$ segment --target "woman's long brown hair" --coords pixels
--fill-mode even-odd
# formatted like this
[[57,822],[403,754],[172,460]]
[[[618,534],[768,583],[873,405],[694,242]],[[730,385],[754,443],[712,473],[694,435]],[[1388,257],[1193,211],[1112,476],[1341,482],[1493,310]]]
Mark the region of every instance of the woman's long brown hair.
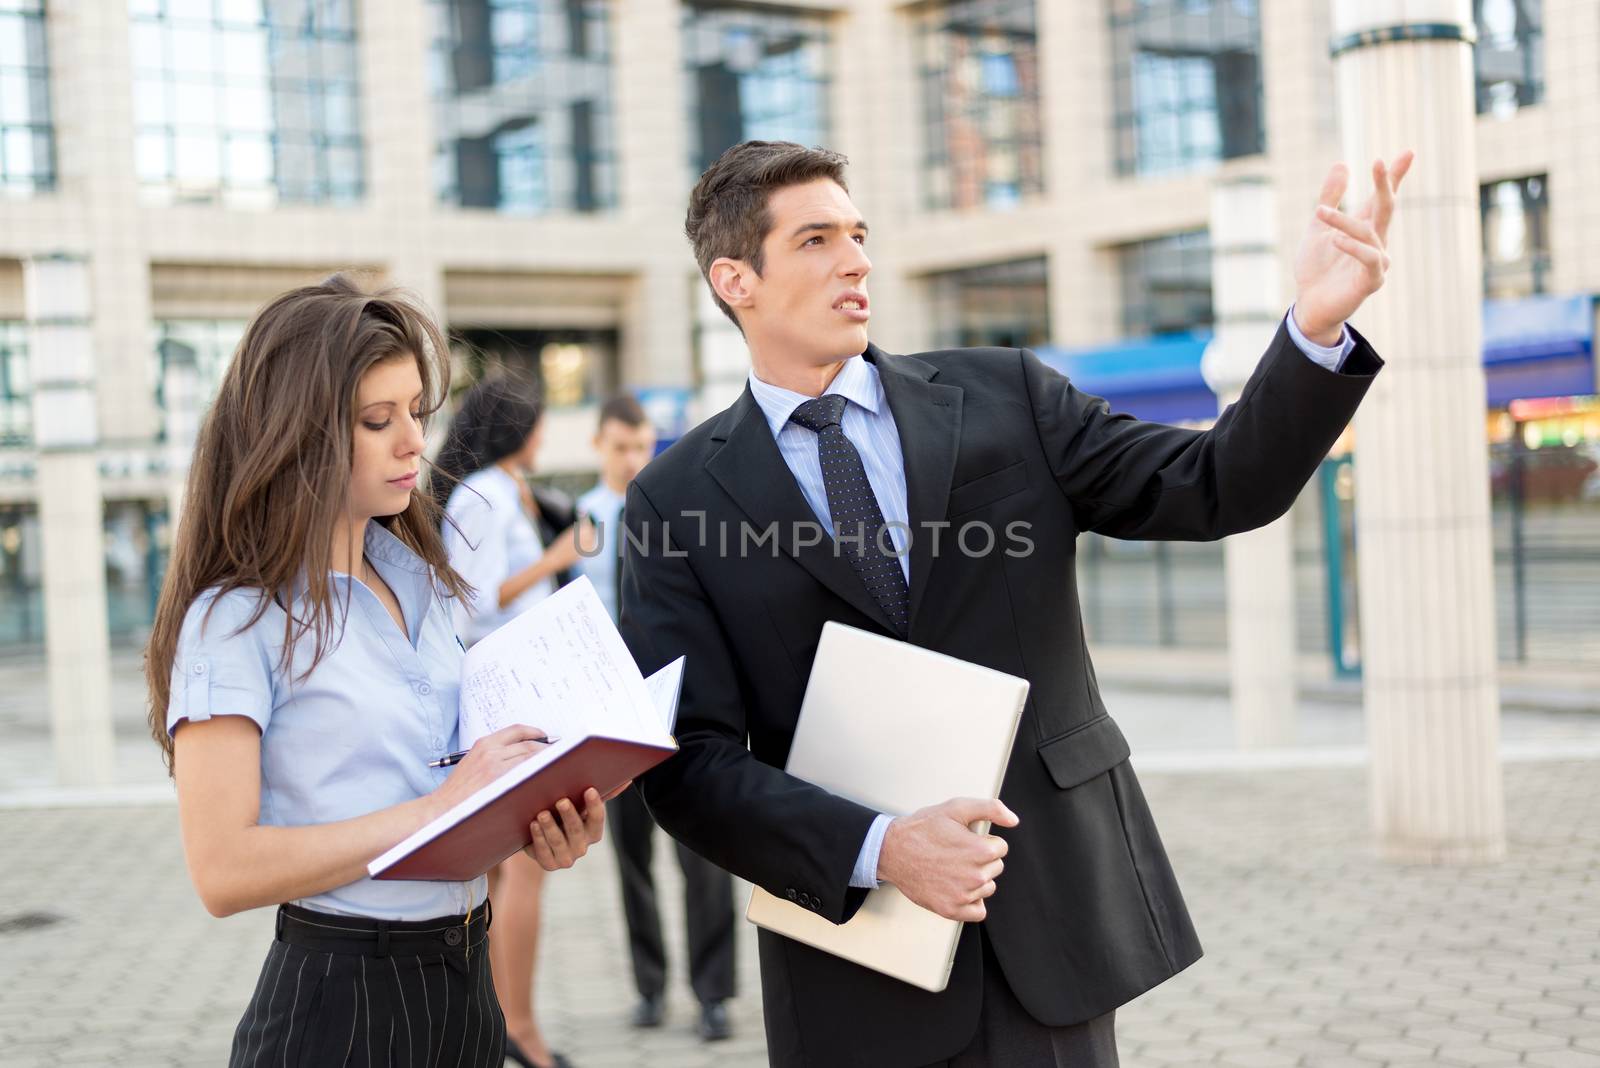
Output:
[[[309,633],[313,638],[311,659],[298,667],[307,676],[336,640],[336,605],[329,580],[334,531],[346,507],[351,470],[357,384],[371,366],[393,358],[415,358],[423,385],[423,417],[436,412],[448,395],[449,353],[444,335],[425,310],[399,289],[367,292],[345,276],[335,275],[321,283],[286,292],[263,307],[249,325],[200,429],[182,508],[146,654],[150,728],[172,772],[173,746],[166,725],[171,673],[183,620],[196,598],[209,589],[258,591],[260,600],[246,627],[258,622],[273,601],[294,609],[286,614],[281,670],[291,672],[294,646]],[[469,588],[450,567],[440,534],[438,509],[428,492],[417,490],[403,513],[376,519],[428,563],[441,587],[463,597]]]

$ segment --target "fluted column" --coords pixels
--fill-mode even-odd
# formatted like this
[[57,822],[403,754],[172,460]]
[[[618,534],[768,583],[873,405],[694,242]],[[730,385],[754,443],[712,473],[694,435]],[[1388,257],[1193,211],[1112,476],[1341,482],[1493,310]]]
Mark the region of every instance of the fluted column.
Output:
[[33,395],[32,404],[34,438],[38,453],[36,481],[41,528],[49,533],[43,541],[43,583],[50,718],[58,784],[66,786],[108,785],[113,776],[113,746],[101,491],[96,450],[98,439],[94,382],[95,359],[90,309],[90,271],[86,260],[62,256],[32,258],[23,265]]
[[1419,152],[1389,236],[1394,265],[1386,286],[1357,317],[1389,361],[1356,419],[1356,510],[1363,660],[1373,813],[1380,849],[1387,857],[1408,862],[1483,862],[1505,856],[1504,809],[1498,751],[1498,707],[1481,345],[1481,257],[1472,82],[1474,29],[1469,0],[1333,0],[1333,48],[1344,149],[1355,176],[1349,203],[1358,204],[1370,193],[1370,163],[1409,147]]
[[[1292,744],[1296,738],[1295,633],[1293,590],[1292,527],[1287,516],[1259,529],[1230,537],[1224,541],[1230,678],[1236,741],[1241,748],[1259,748]],[[1283,318],[1285,305],[1280,299],[1275,195],[1265,177],[1248,176],[1219,180],[1213,189],[1210,223],[1216,332],[1201,365],[1208,386],[1218,395],[1219,410],[1236,401]]]

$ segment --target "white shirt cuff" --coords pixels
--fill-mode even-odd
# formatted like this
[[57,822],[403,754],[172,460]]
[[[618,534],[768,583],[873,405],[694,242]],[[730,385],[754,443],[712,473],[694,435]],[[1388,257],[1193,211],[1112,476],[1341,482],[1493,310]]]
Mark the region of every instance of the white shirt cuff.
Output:
[[856,862],[849,885],[853,888],[874,889],[880,885],[877,876],[877,867],[886,831],[893,818],[886,814],[879,814],[869,828]]
[[1355,342],[1348,331],[1341,327],[1340,343],[1336,346],[1328,347],[1317,344],[1306,337],[1298,326],[1293,314],[1294,307],[1292,304],[1286,318],[1286,325],[1292,341],[1309,359],[1328,370],[1337,373],[1355,346]]

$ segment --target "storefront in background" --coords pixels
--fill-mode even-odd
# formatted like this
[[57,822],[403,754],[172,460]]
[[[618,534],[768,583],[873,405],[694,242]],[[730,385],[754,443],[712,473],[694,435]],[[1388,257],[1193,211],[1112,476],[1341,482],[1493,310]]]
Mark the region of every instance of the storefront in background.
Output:
[[[1484,361],[1499,649],[1502,660],[1600,665],[1600,505],[1600,387],[1594,353],[1596,300],[1588,295],[1487,301],[1484,312]],[[1079,585],[1091,639],[1106,644],[1220,649],[1226,645],[1226,600],[1221,545],[1121,542],[1086,534],[1079,547]],[[1354,435],[1347,433],[1292,511],[1299,649],[1327,653],[1334,671],[1353,674],[1360,665],[1354,529],[1357,468],[1349,462]],[[1202,427],[1214,422],[1217,402],[1200,375],[1200,360],[1211,334],[1197,331],[1089,348],[1042,348],[1039,356],[1068,375],[1081,390],[1104,397],[1114,409],[1157,421]]]

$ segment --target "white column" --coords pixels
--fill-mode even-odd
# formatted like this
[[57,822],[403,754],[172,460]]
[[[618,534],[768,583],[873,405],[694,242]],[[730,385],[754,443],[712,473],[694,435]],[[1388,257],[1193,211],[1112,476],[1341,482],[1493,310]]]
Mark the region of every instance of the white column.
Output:
[[1394,266],[1384,289],[1361,310],[1358,323],[1389,361],[1356,418],[1357,529],[1363,664],[1374,820],[1382,854],[1405,862],[1480,862],[1501,859],[1505,852],[1504,809],[1498,750],[1498,708],[1481,341],[1480,227],[1476,172],[1471,6],[1467,0],[1411,0],[1403,5],[1333,0],[1333,27],[1336,77],[1344,145],[1355,178],[1348,204],[1359,204],[1370,194],[1370,161],[1414,147],[1419,159],[1406,184],[1389,238]]
[[[50,4],[49,8],[49,45],[62,195],[75,199],[82,211],[82,231],[92,239],[94,254],[84,267],[89,274],[94,313],[91,325],[96,380],[103,388],[98,416],[100,439],[112,446],[152,441],[160,424],[151,372],[151,289],[134,156],[131,38],[127,3]],[[45,526],[46,541],[55,535]]]
[[[1230,677],[1236,741],[1244,749],[1293,744],[1296,736],[1295,635],[1291,522],[1286,516],[1262,528],[1225,539],[1225,546]],[[1203,358],[1202,370],[1222,409],[1236,400],[1278,327],[1285,306],[1280,300],[1275,197],[1271,184],[1260,176],[1218,180],[1213,190],[1210,224],[1216,333]]]
[[95,358],[90,312],[90,271],[85,259],[41,256],[24,262],[24,282],[29,341],[34,438],[38,453],[36,482],[43,542],[43,581],[50,714],[58,784],[68,786],[108,785],[114,769],[101,495],[96,453],[98,439],[94,382]]
[[634,277],[622,316],[621,375],[623,386],[662,384],[693,385],[691,255],[681,231],[691,180],[687,105],[685,100],[680,3],[675,0],[629,0],[625,13],[614,18],[616,111],[622,214],[637,224],[641,246],[649,246],[651,265]]
[[[435,316],[443,317],[444,278],[439,264],[443,250],[436,247],[433,224],[436,211],[436,139],[432,87],[427,76],[429,16],[428,4],[418,2],[358,6],[363,103],[362,119],[368,148],[366,163],[368,197],[375,212],[380,216],[390,249],[387,259],[388,280],[415,293]],[[410,71],[411,77],[394,77],[395,71]]]

